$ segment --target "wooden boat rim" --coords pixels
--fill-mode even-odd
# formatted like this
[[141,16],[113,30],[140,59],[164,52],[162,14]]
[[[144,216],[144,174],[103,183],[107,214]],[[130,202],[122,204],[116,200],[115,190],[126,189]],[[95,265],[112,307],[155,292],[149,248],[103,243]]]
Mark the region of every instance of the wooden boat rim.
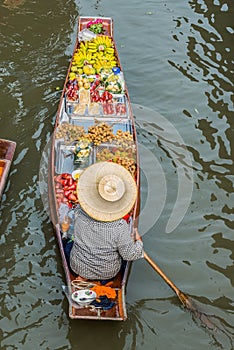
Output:
[[2,169],[2,171],[0,177],[0,199],[1,199],[7,180],[8,175],[10,171],[11,164],[13,160],[14,155],[16,146],[16,142],[10,140],[4,139],[0,139],[0,148],[6,149],[5,150],[4,154],[1,154],[0,158],[0,162]]

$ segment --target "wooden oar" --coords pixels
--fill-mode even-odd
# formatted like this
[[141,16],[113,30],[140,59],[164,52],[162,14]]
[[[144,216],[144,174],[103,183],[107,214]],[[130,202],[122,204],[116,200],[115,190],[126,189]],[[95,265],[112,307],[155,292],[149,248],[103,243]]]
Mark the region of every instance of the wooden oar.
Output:
[[180,290],[165,274],[157,265],[148,255],[145,251],[144,254],[144,258],[151,266],[164,280],[176,294],[183,305],[190,311],[198,318],[199,318],[204,326],[208,328],[216,331],[219,327],[214,323],[212,319],[213,317],[208,315],[199,309],[195,302],[187,295]]
[[149,256],[145,251],[144,254],[144,258],[152,267],[164,280],[177,295],[181,302],[185,307],[190,308],[189,305],[190,307],[189,297],[176,287],[176,286],[164,273],[157,265]]

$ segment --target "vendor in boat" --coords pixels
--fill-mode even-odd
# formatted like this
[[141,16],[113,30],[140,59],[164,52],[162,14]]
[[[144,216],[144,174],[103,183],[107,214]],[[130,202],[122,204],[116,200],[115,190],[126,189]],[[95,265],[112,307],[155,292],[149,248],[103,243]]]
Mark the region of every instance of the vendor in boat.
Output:
[[143,244],[137,232],[134,238],[130,233],[131,229],[130,224],[126,222],[123,218],[126,214],[130,212],[135,203],[137,196],[137,186],[132,176],[123,166],[110,162],[100,162],[92,165],[83,172],[79,179],[77,189],[80,206],[76,209],[75,218],[74,243],[70,255],[70,265],[73,271],[82,279],[97,280],[112,279],[120,270],[123,261],[129,261],[138,259],[143,257]]

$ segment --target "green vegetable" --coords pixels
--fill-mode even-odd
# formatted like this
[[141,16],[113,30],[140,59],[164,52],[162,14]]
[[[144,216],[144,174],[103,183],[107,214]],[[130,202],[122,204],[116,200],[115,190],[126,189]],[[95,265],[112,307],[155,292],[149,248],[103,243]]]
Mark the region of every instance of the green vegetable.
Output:
[[89,27],[89,31],[90,30],[96,34],[100,34],[104,32],[104,29],[102,24],[100,23],[96,24],[94,24]]

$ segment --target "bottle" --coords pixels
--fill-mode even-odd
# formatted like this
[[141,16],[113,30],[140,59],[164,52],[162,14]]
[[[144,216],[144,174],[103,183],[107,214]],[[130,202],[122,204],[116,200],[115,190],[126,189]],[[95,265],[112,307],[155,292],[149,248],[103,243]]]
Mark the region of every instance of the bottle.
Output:
[[125,81],[124,76],[122,71],[120,71],[119,75],[118,73],[119,79],[119,83],[120,83],[122,87],[122,91],[124,94],[125,90]]
[[122,90],[123,93],[125,90],[125,82],[123,73],[120,69],[119,67],[113,67],[112,70],[114,74],[118,76],[118,82],[121,84]]
[[67,239],[68,235],[68,231],[70,226],[70,219],[67,215],[65,216],[64,217],[61,224],[62,234],[62,239]]

